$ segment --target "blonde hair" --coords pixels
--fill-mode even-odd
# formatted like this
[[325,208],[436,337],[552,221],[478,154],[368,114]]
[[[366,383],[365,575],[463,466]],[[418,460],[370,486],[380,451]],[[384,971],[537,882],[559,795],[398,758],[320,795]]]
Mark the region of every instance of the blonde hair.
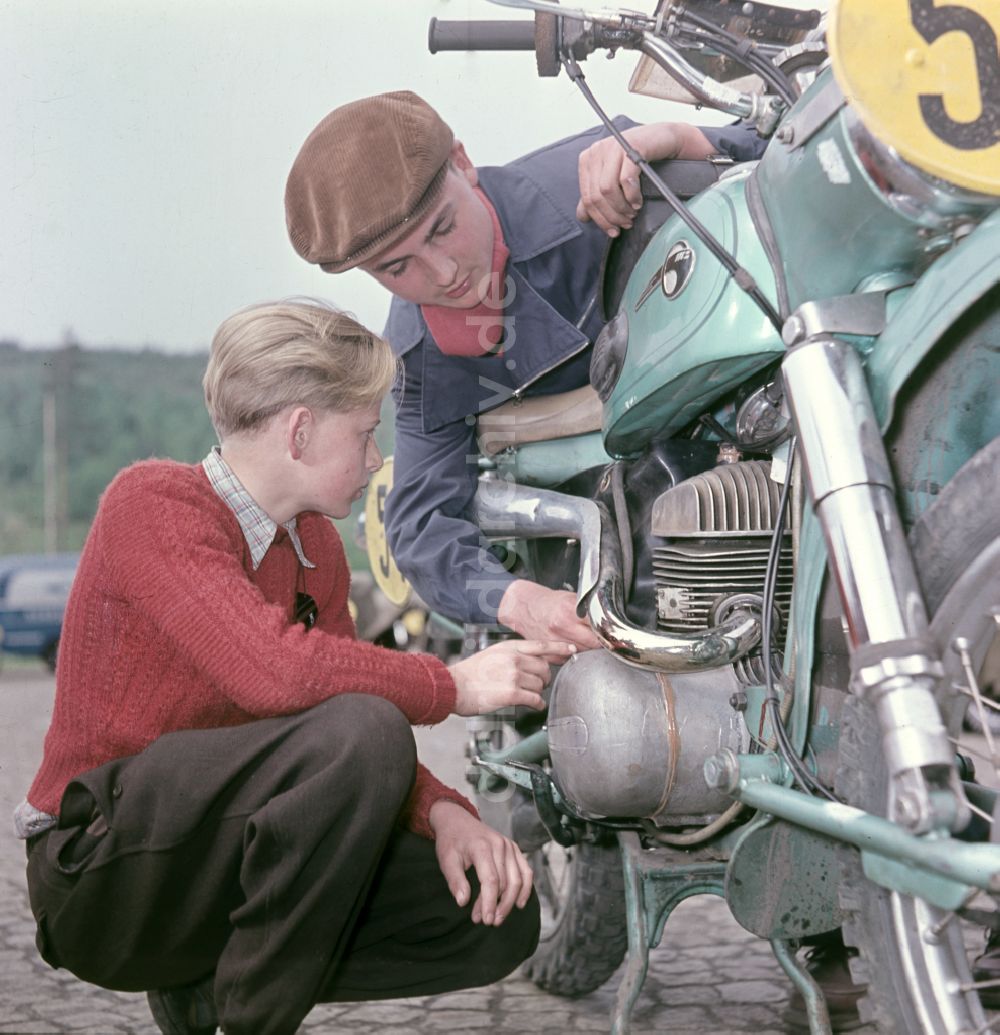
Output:
[[317,301],[286,301],[249,306],[225,319],[215,334],[203,382],[206,406],[220,439],[235,433],[255,431],[288,406],[303,405],[320,410],[353,411],[377,404],[392,384],[400,367],[388,344],[348,315]]

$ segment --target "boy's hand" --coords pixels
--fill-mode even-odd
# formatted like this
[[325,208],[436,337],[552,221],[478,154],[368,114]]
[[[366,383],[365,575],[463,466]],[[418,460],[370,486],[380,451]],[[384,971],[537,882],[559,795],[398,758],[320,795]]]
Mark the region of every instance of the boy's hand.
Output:
[[465,716],[484,714],[514,705],[522,705],[536,709],[544,707],[540,692],[550,679],[549,663],[563,663],[576,649],[573,644],[559,641],[509,640],[501,642],[448,667],[457,687],[454,713]]
[[473,866],[480,884],[480,894],[472,906],[472,922],[500,926],[513,907],[522,908],[528,903],[532,886],[532,872],[526,858],[515,843],[488,827],[454,802],[438,801],[430,808],[429,821],[435,835],[435,848],[440,868],[458,905],[463,907],[469,900],[471,888],[465,872]]

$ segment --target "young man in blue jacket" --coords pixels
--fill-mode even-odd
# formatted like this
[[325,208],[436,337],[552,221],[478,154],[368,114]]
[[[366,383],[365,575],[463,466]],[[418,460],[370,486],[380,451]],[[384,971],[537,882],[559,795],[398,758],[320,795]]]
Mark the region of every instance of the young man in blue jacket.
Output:
[[[463,622],[500,623],[525,636],[557,637],[587,648],[599,645],[590,627],[576,615],[574,595],[514,577],[480,542],[479,530],[465,516],[476,489],[476,422],[479,415],[514,397],[563,393],[588,384],[591,347],[605,319],[600,302],[601,270],[609,238],[630,224],[642,202],[637,169],[602,128],[562,140],[503,166],[477,168],[439,114],[412,92],[402,91],[363,99],[336,109],[313,130],[295,160],[286,189],[286,220],[297,253],[332,274],[360,266],[395,295],[384,334],[404,364],[405,378],[397,391],[394,487],[387,504],[387,533],[398,567],[432,608]],[[615,123],[646,158],[704,158],[723,149],[737,160],[758,155],[763,143],[750,131],[731,128],[708,130],[671,122],[640,127],[621,117]]]
[[[608,240],[630,226],[642,202],[637,168],[604,128],[579,133],[498,167],[476,167],[441,116],[414,93],[403,91],[362,99],[333,110],[310,134],[295,160],[285,190],[286,219],[291,242],[300,256],[333,274],[360,266],[394,295],[384,335],[403,364],[404,378],[396,390],[395,484],[387,502],[387,534],[397,565],[431,607],[464,622],[503,624],[524,637],[565,640],[582,649],[600,646],[590,626],[575,613],[575,593],[550,589],[511,574],[481,543],[479,530],[466,516],[478,483],[476,424],[480,415],[515,397],[564,393],[588,384],[591,347],[603,324],[601,281]],[[640,125],[619,117],[614,124],[646,159],[703,159],[718,153],[742,162],[760,157],[767,143],[745,124],[711,129],[676,123]],[[850,982],[843,943],[836,935],[813,946],[810,970],[823,987],[836,1031],[847,1031],[857,1023],[858,989]],[[792,1014],[805,1020],[805,1008],[799,996]]]

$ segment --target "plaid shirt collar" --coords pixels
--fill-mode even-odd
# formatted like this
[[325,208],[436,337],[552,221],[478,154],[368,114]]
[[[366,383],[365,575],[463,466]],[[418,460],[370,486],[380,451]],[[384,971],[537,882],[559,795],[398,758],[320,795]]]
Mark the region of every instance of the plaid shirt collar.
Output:
[[[219,446],[215,446],[201,463],[213,489],[233,512],[241,528],[250,551],[253,569],[257,570],[276,535],[278,526],[265,512],[248,492],[222,457]],[[282,525],[287,532],[300,562],[305,568],[315,568],[314,564],[306,558],[297,530],[297,519],[293,518]]]

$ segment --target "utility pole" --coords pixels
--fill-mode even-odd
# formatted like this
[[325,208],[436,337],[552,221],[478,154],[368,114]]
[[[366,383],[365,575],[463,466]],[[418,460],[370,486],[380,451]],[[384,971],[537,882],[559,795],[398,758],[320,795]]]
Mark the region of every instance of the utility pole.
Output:
[[43,416],[44,536],[44,550],[48,554],[57,552],[58,536],[57,506],[58,484],[56,452],[57,418],[56,397],[51,368],[47,368],[45,373],[42,404]]
[[72,397],[71,393],[77,353],[79,349],[71,331],[67,330],[62,347],[50,353],[51,359],[45,362],[45,373],[43,379],[43,414],[44,548],[46,553],[55,553],[65,544],[68,525],[68,464],[69,436],[67,432]]

